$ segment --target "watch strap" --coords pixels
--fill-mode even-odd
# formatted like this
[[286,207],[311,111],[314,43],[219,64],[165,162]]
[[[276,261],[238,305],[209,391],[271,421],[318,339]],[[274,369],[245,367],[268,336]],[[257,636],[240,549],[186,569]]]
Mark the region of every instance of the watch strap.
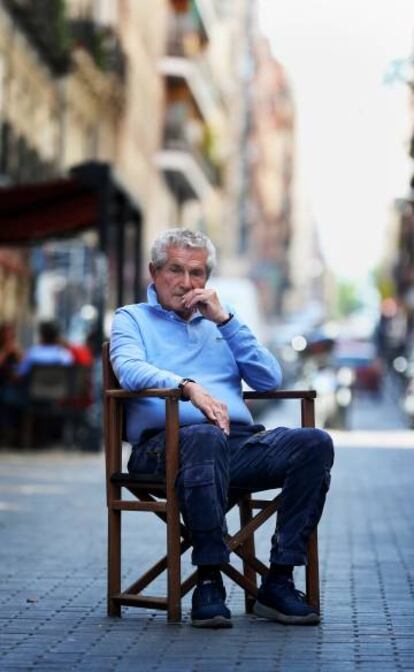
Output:
[[229,315],[227,319],[222,322],[221,322],[216,325],[219,327],[221,327],[227,324],[234,316],[234,314],[233,313],[229,313]]
[[186,384],[190,382],[195,383],[196,381],[190,378],[184,378],[178,383],[178,387],[181,391],[181,400],[186,401],[188,401],[188,398],[184,396],[184,389],[186,385]]

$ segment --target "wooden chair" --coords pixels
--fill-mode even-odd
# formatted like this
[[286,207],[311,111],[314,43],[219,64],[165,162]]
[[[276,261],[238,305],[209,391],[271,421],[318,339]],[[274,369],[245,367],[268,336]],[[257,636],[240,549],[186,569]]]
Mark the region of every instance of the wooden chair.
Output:
[[[181,599],[196,583],[197,577],[195,572],[181,582],[181,555],[191,546],[188,530],[180,520],[179,505],[174,485],[179,465],[179,442],[178,438],[179,422],[178,403],[180,395],[180,389],[148,389],[131,393],[121,389],[112,369],[109,357],[109,343],[103,345],[104,400],[104,421],[108,518],[108,615],[121,616],[121,605],[167,610],[169,622],[181,622]],[[147,475],[131,475],[122,471],[123,402],[128,398],[156,397],[164,399],[166,408],[166,479],[157,480]],[[257,592],[256,575],[267,575],[268,569],[255,555],[254,532],[277,511],[280,500],[280,494],[271,500],[251,499],[251,492],[229,492],[233,504],[238,504],[240,511],[240,531],[226,538],[229,548],[242,559],[243,574],[229,563],[224,563],[220,569],[245,591],[245,611],[251,613]],[[166,523],[166,554],[146,572],[127,588],[121,590],[121,511],[140,511],[153,512]],[[244,393],[245,399],[300,399],[302,427],[314,427],[314,407],[315,391],[295,391],[251,392]],[[319,609],[319,582],[317,536],[316,529],[311,536],[308,548],[308,564],[306,568],[306,595],[308,603]],[[163,597],[143,595],[142,591],[165,570],[167,571],[167,595]],[[137,501],[122,499],[123,488],[135,496]],[[260,510],[254,515],[253,510]]]

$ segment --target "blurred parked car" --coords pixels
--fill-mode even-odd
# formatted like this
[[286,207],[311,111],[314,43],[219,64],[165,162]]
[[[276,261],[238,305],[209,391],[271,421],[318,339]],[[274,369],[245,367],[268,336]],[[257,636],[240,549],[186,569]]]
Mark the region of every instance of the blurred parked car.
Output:
[[270,350],[280,362],[283,373],[283,384],[285,387],[293,385],[301,374],[303,362],[298,347],[300,348],[302,343],[302,329],[295,323],[288,322],[279,324],[270,330],[270,336],[268,346]]
[[343,341],[337,342],[334,352],[335,365],[337,369],[348,369],[352,372],[354,380],[353,385],[356,389],[379,393],[381,392],[383,379],[383,366],[381,361],[377,354],[375,345],[369,341],[356,340],[354,341]]
[[353,397],[352,392],[352,376],[348,375],[347,372],[341,369],[337,371],[332,365],[325,363],[321,363],[313,357],[308,357],[303,366],[302,377],[295,386],[296,388],[315,389],[317,393],[317,397],[315,407],[315,420],[318,427],[346,429],[348,420],[348,414]]
[[404,392],[401,398],[401,404],[402,408],[406,415],[411,429],[414,429],[414,378],[410,379]]

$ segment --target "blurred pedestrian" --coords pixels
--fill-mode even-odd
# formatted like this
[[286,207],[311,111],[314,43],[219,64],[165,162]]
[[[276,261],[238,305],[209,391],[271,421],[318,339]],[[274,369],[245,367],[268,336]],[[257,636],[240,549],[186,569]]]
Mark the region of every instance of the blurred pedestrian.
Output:
[[89,336],[88,336],[85,343],[73,343],[65,338],[60,338],[59,343],[64,347],[72,354],[73,359],[74,363],[82,366],[89,367],[93,366],[94,360],[94,355],[89,342]]
[[39,322],[39,343],[32,346],[28,349],[22,360],[17,368],[17,372],[20,377],[27,376],[34,364],[51,364],[69,365],[74,362],[74,358],[70,351],[60,343],[60,329],[57,323],[52,320]]
[[72,354],[74,363],[85,369],[84,385],[80,387],[81,395],[71,400],[71,405],[84,412],[79,416],[75,436],[76,443],[81,450],[97,452],[102,448],[102,374],[101,351],[102,344],[99,339],[97,330],[93,329],[87,335],[85,343],[80,344],[71,342],[64,338],[60,338],[60,343]]
[[15,326],[10,323],[5,323],[0,326],[0,389],[9,382],[15,379],[15,373],[16,367],[22,358],[23,353],[17,342]]
[[3,443],[10,444],[14,443],[16,433],[19,422],[23,400],[21,388],[17,375],[17,368],[23,356],[22,350],[18,344],[16,334],[16,330],[14,324],[10,323],[3,323],[0,327],[0,439]]
[[[35,404],[31,398],[30,393],[31,372],[34,366],[49,366],[54,365],[66,367],[73,363],[73,355],[60,342],[60,327],[54,320],[47,320],[39,323],[38,328],[38,343],[28,348],[17,368],[16,374],[21,383],[21,389],[24,407],[23,412],[22,434],[20,438],[21,443],[32,445],[32,437],[36,436],[37,441],[45,445],[51,438],[60,440],[65,425],[62,421],[60,415],[54,415],[48,406],[48,402],[44,401],[40,403],[43,415],[39,413],[39,404]],[[30,406],[36,409],[34,420],[27,422],[27,416],[24,409]],[[28,426],[35,427],[29,433],[27,429]],[[47,417],[47,422],[42,421]]]
[[[255,424],[242,396],[242,378],[255,390],[269,390],[279,387],[282,378],[279,363],[229,307],[221,303],[215,290],[205,286],[215,261],[215,247],[203,233],[182,229],[171,229],[163,233],[153,244],[149,269],[153,281],[148,290],[148,302],[122,307],[115,312],[111,338],[111,361],[121,386],[129,390],[149,388],[177,387],[181,389],[180,416],[180,468],[176,483],[182,514],[190,531],[193,548],[192,561],[198,568],[198,581],[192,599],[192,624],[197,627],[231,627],[231,614],[225,603],[226,596],[219,565],[229,560],[229,551],[225,541],[225,517],[229,488],[248,488],[255,491],[282,487],[282,500],[271,545],[270,569],[259,591],[254,610],[257,615],[288,624],[314,624],[319,622],[319,613],[294,586],[293,567],[307,563],[307,545],[311,534],[320,519],[329,485],[333,454],[332,440],[326,432],[311,428],[277,428],[266,431],[263,425]],[[133,447],[128,466],[130,472],[165,474],[165,406],[160,399],[129,400],[126,409],[127,438]]]

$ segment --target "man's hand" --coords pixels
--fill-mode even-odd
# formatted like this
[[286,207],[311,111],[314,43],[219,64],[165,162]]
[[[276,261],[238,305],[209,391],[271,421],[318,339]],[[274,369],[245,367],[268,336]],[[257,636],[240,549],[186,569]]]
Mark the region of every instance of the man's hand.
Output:
[[207,418],[211,422],[221,429],[228,436],[230,432],[230,423],[227,406],[221,402],[212,397],[199,383],[187,382],[183,392],[193,405],[201,411]]
[[190,310],[197,308],[205,318],[218,324],[225,321],[229,317],[229,313],[222,306],[215,290],[210,288],[198,288],[190,290],[182,298],[183,307]]

